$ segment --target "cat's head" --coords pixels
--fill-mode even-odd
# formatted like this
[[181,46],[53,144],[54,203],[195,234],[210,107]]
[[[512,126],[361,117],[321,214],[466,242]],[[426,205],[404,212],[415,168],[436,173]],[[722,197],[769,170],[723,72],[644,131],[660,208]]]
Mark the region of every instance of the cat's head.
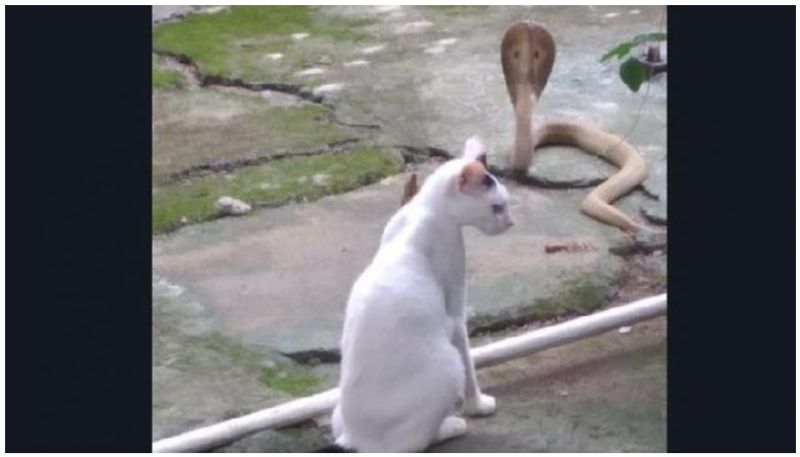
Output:
[[467,140],[461,158],[455,160],[456,176],[454,180],[455,193],[453,192],[452,210],[462,223],[476,227],[485,234],[490,235],[500,234],[508,229],[513,225],[509,213],[509,194],[505,186],[493,175],[486,168],[486,146],[479,137],[475,136]]

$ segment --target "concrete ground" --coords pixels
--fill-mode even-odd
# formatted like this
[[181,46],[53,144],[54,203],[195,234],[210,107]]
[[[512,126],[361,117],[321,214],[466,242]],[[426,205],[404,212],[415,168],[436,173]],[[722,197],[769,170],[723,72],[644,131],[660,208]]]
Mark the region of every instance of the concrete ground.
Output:
[[[338,374],[338,346],[344,305],[350,286],[375,252],[383,226],[398,206],[404,182],[412,171],[424,177],[440,163],[442,154],[457,152],[466,138],[480,132],[490,144],[490,164],[505,169],[513,133],[512,113],[499,64],[499,41],[507,24],[529,18],[546,24],[559,48],[555,66],[537,112],[543,117],[576,118],[628,137],[646,159],[651,172],[644,185],[615,204],[638,219],[644,211],[666,220],[666,75],[660,75],[634,95],[618,80],[616,64],[599,62],[601,56],[617,43],[662,26],[662,7],[349,7],[297,8],[154,7],[153,298],[153,439],[158,439],[335,386]],[[549,147],[538,152],[529,173],[560,185],[558,190],[507,181],[515,227],[501,236],[489,238],[466,231],[470,326],[474,344],[666,290],[666,257],[663,251],[619,257],[608,249],[631,244],[631,238],[578,212],[587,189],[579,183],[611,175],[614,167],[574,149]],[[499,399],[498,415],[471,421],[469,435],[437,447],[434,451],[657,451],[665,449],[665,321],[638,325],[628,334],[609,334],[481,371],[482,385]],[[327,443],[326,428],[310,423],[289,429],[259,433],[219,450],[265,452],[312,450]],[[223,194],[246,200],[255,210],[241,217],[220,217],[212,203]],[[547,253],[553,245],[581,246],[575,250]]]
[[[497,397],[498,411],[491,417],[468,419],[468,431],[466,435],[432,447],[428,452],[666,452],[666,320],[662,318],[633,326],[629,333],[613,332],[478,371],[483,391]],[[323,418],[321,426],[312,421],[295,428],[257,433],[217,450],[219,452],[310,452],[329,444],[327,418]],[[512,336],[511,331],[495,337]]]
[[633,326],[628,333],[613,332],[481,370],[478,376],[484,391],[498,398],[498,410],[494,416],[468,420],[469,431],[466,436],[432,447],[433,452],[666,452],[666,318],[661,318]]

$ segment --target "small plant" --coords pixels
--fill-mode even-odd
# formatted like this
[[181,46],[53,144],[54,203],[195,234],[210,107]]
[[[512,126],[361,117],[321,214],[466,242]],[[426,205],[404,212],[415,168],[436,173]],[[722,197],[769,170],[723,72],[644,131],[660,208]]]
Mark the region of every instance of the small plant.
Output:
[[603,55],[600,62],[604,62],[615,56],[621,63],[619,69],[619,75],[623,82],[634,92],[638,92],[641,85],[648,77],[648,67],[638,58],[630,53],[643,43],[652,42],[665,41],[667,37],[666,33],[660,32],[655,32],[636,36],[631,40],[620,43]]

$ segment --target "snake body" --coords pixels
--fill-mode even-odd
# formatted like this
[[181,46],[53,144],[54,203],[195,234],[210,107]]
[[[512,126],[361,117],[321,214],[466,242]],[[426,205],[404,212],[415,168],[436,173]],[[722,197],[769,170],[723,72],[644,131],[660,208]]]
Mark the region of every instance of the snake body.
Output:
[[534,152],[538,147],[549,145],[570,145],[593,154],[619,167],[619,171],[590,192],[581,203],[581,211],[600,221],[630,232],[640,232],[646,227],[609,204],[642,183],[647,176],[647,167],[642,157],[636,149],[620,137],[589,126],[573,122],[546,122],[538,126],[533,120],[533,111],[545,87],[555,59],[555,43],[549,32],[543,26],[530,22],[521,22],[508,27],[501,45],[501,61],[508,91],[514,108],[516,125],[514,144],[511,157],[511,168],[516,172],[527,172]]

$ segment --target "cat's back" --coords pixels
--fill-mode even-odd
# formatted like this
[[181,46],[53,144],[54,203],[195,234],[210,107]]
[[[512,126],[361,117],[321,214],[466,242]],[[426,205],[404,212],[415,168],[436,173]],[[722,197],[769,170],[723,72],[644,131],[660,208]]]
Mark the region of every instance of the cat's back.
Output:
[[404,226],[395,228],[396,232],[382,243],[372,262],[356,281],[351,291],[347,306],[347,320],[363,319],[375,323],[374,319],[405,325],[411,323],[434,327],[440,324],[439,315],[444,308],[444,293],[428,257],[415,241],[414,226],[416,215],[412,212],[406,212]]
[[352,305],[357,306],[390,307],[404,304],[408,307],[413,307],[414,303],[436,301],[441,294],[440,289],[427,258],[421,253],[407,247],[401,238],[396,238],[382,246],[371,263],[354,284],[348,306]]

